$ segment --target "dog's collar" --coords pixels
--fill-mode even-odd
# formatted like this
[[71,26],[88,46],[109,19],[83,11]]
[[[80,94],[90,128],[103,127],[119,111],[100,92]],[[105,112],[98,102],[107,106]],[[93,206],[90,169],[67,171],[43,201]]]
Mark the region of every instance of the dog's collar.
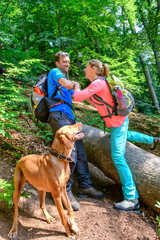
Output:
[[49,150],[49,151],[53,156],[57,157],[61,160],[64,159],[68,161],[69,162],[73,162],[73,160],[72,159],[61,154],[57,152],[52,149]]

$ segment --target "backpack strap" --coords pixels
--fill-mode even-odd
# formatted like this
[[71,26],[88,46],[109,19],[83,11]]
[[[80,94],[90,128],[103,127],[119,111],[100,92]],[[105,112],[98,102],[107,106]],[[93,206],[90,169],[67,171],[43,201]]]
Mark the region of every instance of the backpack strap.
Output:
[[72,106],[67,102],[59,98],[54,98],[55,101],[57,101],[57,103],[50,106],[49,108],[51,108],[52,107],[60,104],[63,103],[67,105],[73,110],[74,110]]
[[[105,104],[106,105],[111,108],[113,109],[116,108],[112,106],[108,103],[104,101],[101,97],[96,94],[93,95],[94,99],[95,99],[100,102],[104,104],[98,104],[101,105]],[[95,102],[95,104],[96,104],[96,103]]]
[[110,117],[113,115],[114,115],[116,114],[112,114],[110,111],[109,107],[113,109],[114,111],[115,108],[109,104],[105,102],[102,98],[95,94],[94,93],[93,98],[100,102],[102,102],[102,104],[97,103],[90,98],[90,99],[93,103],[97,105],[102,106],[105,104],[108,112],[108,115],[104,116],[101,116],[102,119],[108,117],[112,118]]
[[[109,84],[107,79],[102,76],[101,78],[101,76],[96,79],[100,79],[99,78],[105,81],[108,86],[111,93],[113,102],[114,102],[115,106],[117,105],[114,97],[113,98],[112,90]],[[105,101],[103,102],[106,104],[107,104]],[[112,76],[111,75],[111,77],[112,77]],[[100,98],[100,97],[99,96],[99,98]],[[98,100],[97,99],[97,101],[98,101]],[[115,107],[114,108],[115,110]]]
[[[108,112],[108,115],[102,116],[101,117],[103,120],[108,117],[110,118],[113,116],[111,115],[116,115],[116,107],[112,107],[114,106],[112,106],[108,103],[104,101],[101,97],[96,94],[94,94],[93,97],[97,101],[101,103],[103,104],[101,104],[94,102],[90,97],[90,99],[93,103],[97,105],[101,105],[105,104]],[[116,106],[116,103],[114,98],[112,94],[111,88],[107,80],[108,79],[104,79],[106,78],[99,76],[101,77],[99,77],[95,79],[99,79],[99,78],[104,80],[107,84],[111,93],[113,101],[115,105]],[[113,110],[112,114],[109,108],[110,108]]]
[[[101,103],[94,102],[92,98],[91,100],[91,96],[90,99],[94,104],[103,106],[105,104],[106,107],[108,112],[108,115],[102,116],[101,117],[102,121],[103,119],[104,125],[104,134],[105,132],[106,125],[104,119],[105,118],[109,117],[110,119],[113,115],[117,115],[116,111],[116,107],[112,107],[114,106],[112,106],[108,103],[104,101],[101,97],[96,94],[95,93],[92,97],[95,99],[97,99],[95,100]],[[104,79],[106,78],[99,76],[101,77],[99,77],[95,79],[99,79],[99,78],[104,80],[107,84],[111,93],[113,101],[115,105],[116,106],[116,103],[114,98],[112,94],[111,88],[107,80],[108,79]],[[109,108],[111,108],[113,110],[111,114],[111,112]]]
[[57,94],[58,91],[60,91],[60,94],[63,99],[63,97],[62,86],[56,86],[56,90],[55,91],[52,95],[51,98],[52,98],[57,101],[60,101],[58,103],[54,104],[51,106],[50,107],[50,108],[59,104],[63,103],[67,105],[71,108],[74,113],[75,120],[76,118],[75,109],[74,109],[72,105],[71,105],[67,102],[59,98],[54,98]]
[[51,97],[53,97],[51,98],[55,97],[59,89],[60,93],[60,94],[62,98],[62,86],[56,86],[56,90],[55,91],[52,95]]

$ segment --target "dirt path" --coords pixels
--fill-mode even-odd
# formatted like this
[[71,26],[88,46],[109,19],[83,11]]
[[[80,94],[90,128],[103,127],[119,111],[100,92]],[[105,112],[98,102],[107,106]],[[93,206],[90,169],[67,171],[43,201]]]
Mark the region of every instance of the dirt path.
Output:
[[[80,203],[80,209],[78,212],[74,212],[76,222],[80,230],[79,234],[71,239],[82,240],[86,239],[95,240],[153,240],[157,239],[155,227],[151,222],[149,218],[144,216],[146,215],[143,206],[141,209],[141,214],[137,215],[132,213],[129,214],[121,213],[113,209],[113,201],[117,200],[121,194],[119,187],[112,182],[109,181],[105,183],[98,180],[105,193],[105,197],[103,200],[87,199],[77,199]],[[31,198],[26,199],[22,196],[20,201],[19,222],[18,226],[19,230],[18,237],[15,239],[22,240],[27,240],[31,239],[38,240],[68,239],[65,234],[65,231],[62,225],[56,208],[51,198],[51,194],[47,194],[46,204],[48,212],[57,220],[52,224],[47,224],[39,206],[39,198],[36,190],[31,186],[28,183],[25,189],[31,196]],[[3,205],[1,205],[0,214],[0,240],[8,239],[7,234],[11,228],[13,216],[13,209],[9,209]],[[74,185],[75,190],[78,185]]]
[[[74,212],[76,222],[80,230],[79,234],[70,239],[83,240],[87,239],[92,240],[154,240],[158,239],[156,232],[156,226],[154,223],[154,213],[148,208],[141,203],[141,213],[138,215],[131,213],[127,214],[119,212],[113,208],[113,202],[121,200],[122,196],[121,188],[112,181],[104,176],[102,172],[90,164],[90,169],[94,186],[105,193],[105,196],[103,200],[85,199],[76,198],[80,203],[80,209],[78,212]],[[62,225],[56,208],[51,198],[50,194],[47,194],[46,204],[49,212],[56,220],[53,224],[47,224],[39,207],[39,198],[36,190],[31,185],[27,184],[24,190],[31,195],[31,198],[25,199],[21,197],[19,215],[19,222],[18,226],[19,230],[17,240],[27,240],[31,239],[38,240],[62,240],[68,239],[66,236],[65,231]],[[6,140],[18,149],[23,146],[27,154],[29,153],[36,152],[41,153],[47,150],[49,146],[44,143],[41,138],[33,134],[25,134],[14,130],[10,130],[13,140]],[[13,176],[15,163],[15,152],[4,148],[4,139],[0,138],[1,145],[0,150],[0,178],[7,179]],[[8,239],[7,235],[12,225],[13,213],[13,208],[9,209],[2,203],[0,203],[0,240]],[[31,131],[33,127],[30,119],[25,115],[24,122],[24,126],[27,126]],[[75,178],[73,189],[74,194],[76,194],[78,190],[78,186]]]

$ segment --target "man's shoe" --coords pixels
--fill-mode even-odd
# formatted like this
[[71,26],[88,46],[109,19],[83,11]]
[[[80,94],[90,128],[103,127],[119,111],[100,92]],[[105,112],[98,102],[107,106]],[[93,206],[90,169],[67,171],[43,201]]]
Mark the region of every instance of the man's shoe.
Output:
[[102,199],[104,197],[104,193],[95,189],[94,187],[89,187],[91,188],[80,188],[78,195],[79,198],[91,198]]
[[133,212],[139,214],[140,212],[140,204],[138,199],[133,199],[135,200],[123,200],[123,201],[118,203],[114,203],[114,208],[122,212],[126,212],[128,213]]
[[151,150],[155,150],[155,149],[157,145],[160,141],[160,138],[156,137],[155,136],[153,142],[149,148]]
[[73,195],[72,192],[66,195],[68,195],[68,198],[70,202],[73,209],[73,211],[78,211],[80,209],[80,205],[76,200]]

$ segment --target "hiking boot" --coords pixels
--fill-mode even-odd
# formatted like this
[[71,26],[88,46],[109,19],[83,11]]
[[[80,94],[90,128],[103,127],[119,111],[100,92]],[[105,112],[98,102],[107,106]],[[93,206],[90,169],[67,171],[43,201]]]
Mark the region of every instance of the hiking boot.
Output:
[[133,212],[138,214],[139,212],[140,214],[140,204],[138,199],[134,199],[132,200],[123,200],[123,201],[118,203],[114,203],[114,208],[122,212],[126,212],[128,213]]
[[104,193],[95,189],[94,187],[89,187],[91,188],[80,188],[78,195],[79,198],[91,198],[102,199],[104,197]]
[[153,142],[149,148],[151,150],[155,150],[155,149],[157,145],[160,141],[160,138],[156,137],[155,136]]
[[80,205],[76,200],[73,195],[71,191],[68,195],[67,193],[68,197],[68,198],[70,202],[73,209],[73,211],[78,211],[80,209]]

